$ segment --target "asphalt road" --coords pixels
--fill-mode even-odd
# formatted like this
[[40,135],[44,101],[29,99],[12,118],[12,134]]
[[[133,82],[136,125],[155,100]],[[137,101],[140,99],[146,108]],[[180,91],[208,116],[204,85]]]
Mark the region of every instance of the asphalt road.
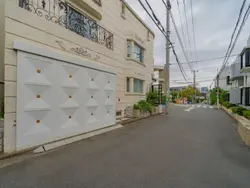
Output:
[[250,188],[250,151],[241,141],[237,133],[234,121],[227,115],[223,112],[208,108],[195,108],[189,111],[185,111],[184,107],[173,107],[168,116],[158,116],[135,123],[129,125],[121,129],[67,146],[61,149],[5,167],[0,169],[0,187],[3,188]]

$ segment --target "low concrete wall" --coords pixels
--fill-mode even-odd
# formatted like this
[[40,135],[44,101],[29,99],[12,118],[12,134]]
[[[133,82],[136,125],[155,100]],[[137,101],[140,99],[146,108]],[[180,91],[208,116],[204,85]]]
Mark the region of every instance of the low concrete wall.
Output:
[[243,142],[249,147],[250,147],[250,121],[244,117],[237,114],[232,113],[232,111],[231,110],[224,107],[222,107],[225,112],[226,112],[238,122],[237,127],[238,132]]
[[0,153],[3,152],[3,135],[4,127],[3,120],[0,120]]

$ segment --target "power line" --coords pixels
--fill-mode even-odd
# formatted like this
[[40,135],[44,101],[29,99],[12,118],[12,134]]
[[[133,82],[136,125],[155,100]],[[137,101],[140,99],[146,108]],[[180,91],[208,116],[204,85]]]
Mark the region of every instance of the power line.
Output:
[[186,26],[187,34],[188,42],[190,49],[190,54],[191,54],[190,58],[192,59],[192,49],[190,39],[189,29],[188,24],[187,13],[186,9],[186,5],[185,0],[183,0],[184,10],[184,14],[186,22]]
[[194,47],[195,60],[197,60],[197,52],[196,49],[197,51],[196,46],[196,36],[194,22],[193,9],[193,5],[192,0],[190,0],[191,13],[192,21],[192,27],[193,33]]
[[[223,56],[221,57],[210,58],[206,59],[200,60],[189,62],[190,63],[197,63],[209,61],[217,60],[225,58],[227,56]],[[231,55],[228,57],[233,57],[239,55],[237,54],[233,54],[235,55]],[[182,62],[180,63],[182,64],[186,64],[188,63]],[[173,63],[170,65],[174,65],[177,63]]]
[[[175,1],[177,2],[178,9],[180,21],[183,38],[185,50],[187,47],[185,37],[183,23],[180,9],[179,0]],[[187,54],[187,49],[186,52]],[[165,0],[161,0],[163,1]],[[188,54],[187,55],[188,57]]]
[[[195,69],[199,71],[200,70],[208,69],[212,69],[220,67],[220,65],[216,66],[206,67],[197,69]],[[178,72],[176,71],[170,71],[173,72]],[[188,69],[183,69],[186,70],[190,70]]]
[[[246,22],[246,21],[248,18],[250,11],[250,2],[248,6],[248,7],[244,15],[243,19],[239,28],[237,34],[233,43],[232,45],[231,42],[230,42],[227,52],[226,56],[224,60],[221,68],[219,72],[218,74],[217,72],[215,79],[219,79],[219,76],[221,72],[222,72],[225,67],[230,55],[232,52],[237,42],[239,36]],[[241,7],[239,15],[237,20],[235,28],[238,29],[237,28],[236,26],[239,24],[238,21],[242,16],[242,12],[244,8],[245,2],[245,0],[244,0]],[[235,29],[234,30],[231,37],[232,38],[234,34]],[[211,86],[213,82],[212,82],[210,86]],[[232,48],[229,48],[230,47]]]
[[225,56],[226,56],[224,60],[221,68],[218,75],[221,73],[225,66],[225,65],[228,60],[228,56],[230,55],[234,48],[240,34],[245,24],[245,22],[247,19],[249,14],[250,4],[249,5],[246,11],[241,24],[234,41],[232,45],[232,43],[234,36],[240,21],[242,16],[243,11],[246,1],[247,0],[243,0],[243,1],[239,14],[234,30],[231,36],[230,42]]
[[142,0],[138,0],[141,5],[143,8],[147,13],[158,28],[167,39],[169,42],[171,46],[173,53],[175,56],[177,62],[179,66],[181,72],[185,81],[187,81],[187,79],[184,71],[182,66],[179,61],[178,57],[176,53],[173,45],[169,38],[168,34],[166,34],[164,28],[161,23],[160,21],[155,14],[152,8],[148,2],[147,0],[146,1],[146,2],[150,9],[152,13],[152,16],[149,12],[141,1]]
[[239,14],[235,27],[231,36],[231,37],[228,48],[226,52],[225,58],[223,63],[223,65],[226,59],[230,49],[232,45],[233,39],[238,26],[241,18],[242,16],[243,11],[246,1],[247,0],[243,0],[243,1]]
[[181,39],[180,35],[178,31],[178,29],[176,25],[175,20],[173,16],[172,12],[170,12],[170,16],[175,30],[176,34],[181,46],[181,48],[185,57],[186,61],[188,64],[190,69],[192,70],[192,68],[190,64],[188,63],[189,61],[187,55],[185,51],[184,46]]

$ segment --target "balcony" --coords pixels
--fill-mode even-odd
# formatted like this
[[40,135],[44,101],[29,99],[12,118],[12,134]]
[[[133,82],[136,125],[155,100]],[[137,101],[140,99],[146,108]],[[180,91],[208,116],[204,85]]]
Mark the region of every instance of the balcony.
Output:
[[244,72],[250,72],[250,47],[245,47],[242,51],[240,55],[241,69],[242,74]]
[[[109,49],[113,51],[113,34],[98,24],[92,19],[80,12],[75,10],[71,5],[64,0],[19,0],[19,7],[24,9],[35,14],[40,17],[44,18],[47,20],[59,25],[76,33],[81,36],[99,44],[103,45]],[[92,0],[97,3],[101,3],[101,0]]]
[[97,5],[102,6],[101,0],[93,0],[93,3],[94,1]]

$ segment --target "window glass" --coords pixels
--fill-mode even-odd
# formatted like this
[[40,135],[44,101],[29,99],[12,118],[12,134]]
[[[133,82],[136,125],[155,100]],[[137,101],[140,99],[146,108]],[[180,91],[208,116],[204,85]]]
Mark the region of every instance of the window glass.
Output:
[[131,41],[128,40],[127,43],[127,57],[131,57]]
[[134,79],[134,93],[143,93],[143,80],[138,79]]
[[135,57],[137,61],[142,62],[144,61],[144,50],[135,43],[134,46],[134,51]]
[[126,91],[129,92],[130,92],[130,78],[126,78]]
[[125,15],[125,8],[126,8],[123,2],[122,5],[122,15]]

